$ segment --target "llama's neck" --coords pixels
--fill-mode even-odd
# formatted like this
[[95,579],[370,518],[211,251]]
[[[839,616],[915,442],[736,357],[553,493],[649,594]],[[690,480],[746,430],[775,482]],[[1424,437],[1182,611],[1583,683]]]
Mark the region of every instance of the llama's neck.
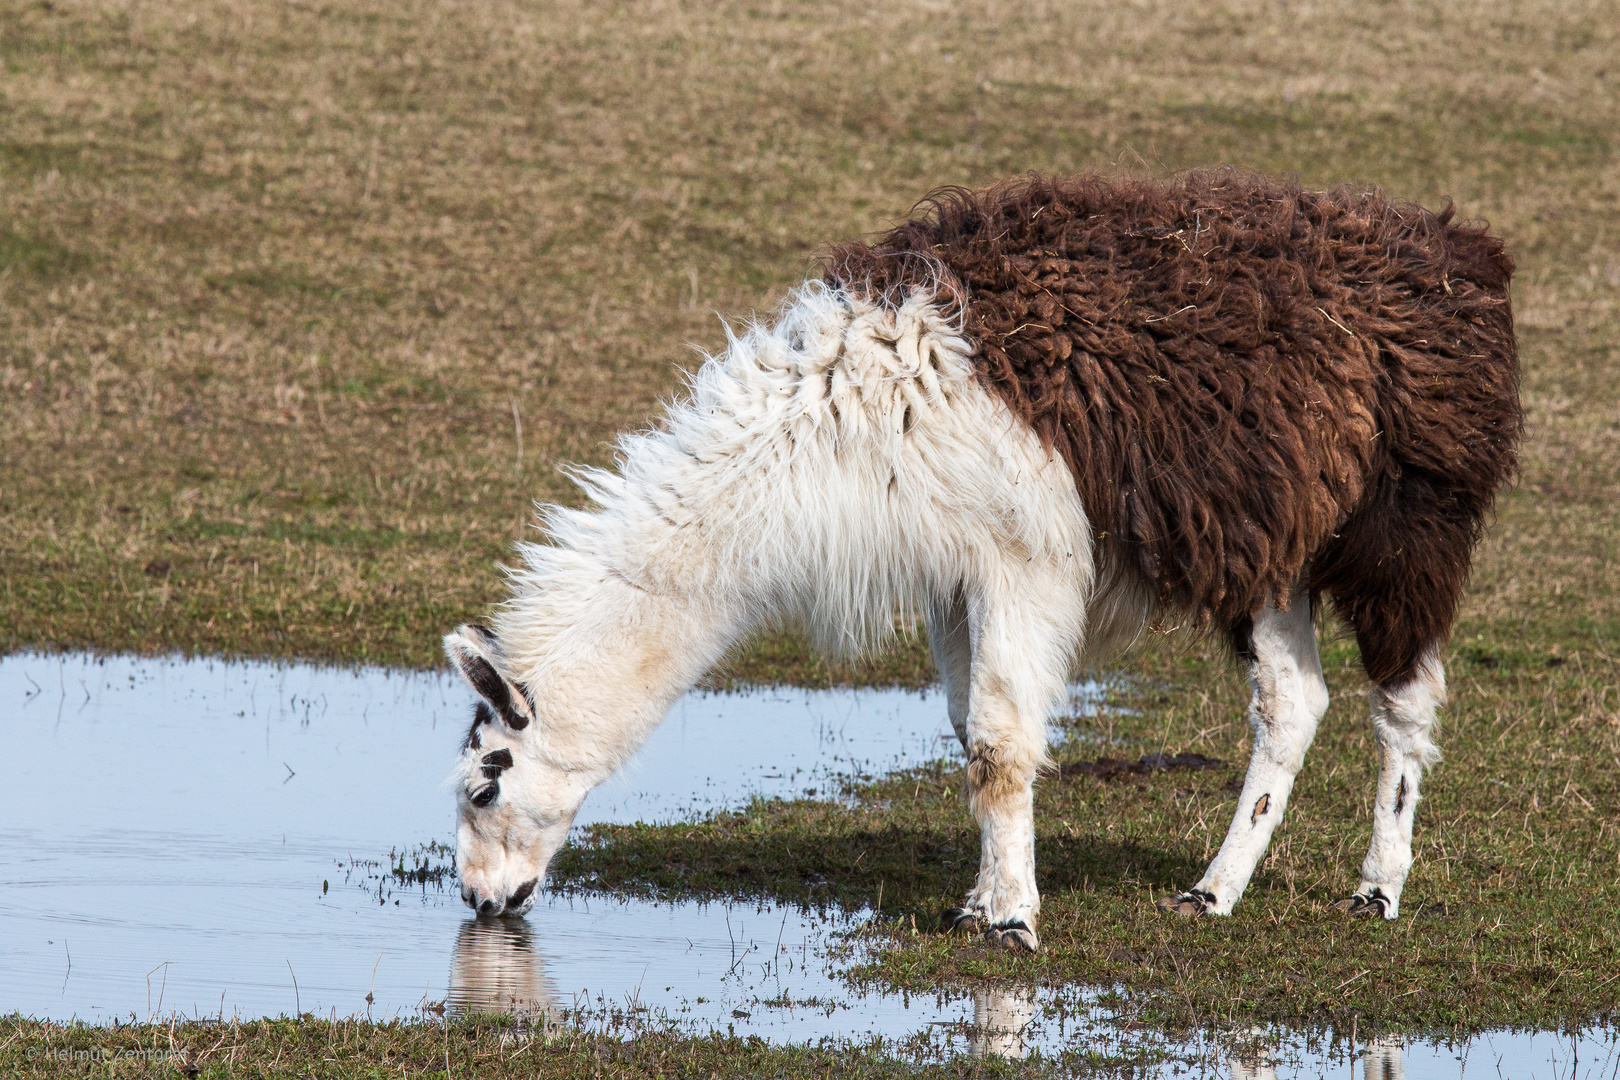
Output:
[[722,606],[693,602],[688,595],[653,592],[637,584],[609,564],[577,552],[552,549],[550,573],[532,566],[524,574],[527,586],[494,621],[506,672],[534,698],[539,720],[531,734],[539,751],[556,765],[594,785],[615,771],[647,738],[677,698],[693,686],[742,632],[733,614]]
[[981,409],[986,395],[963,393],[973,378],[969,343],[923,296],[887,309],[831,288],[809,286],[794,296],[773,325],[752,325],[694,375],[689,397],[671,407],[663,427],[620,440],[618,471],[579,470],[574,477],[594,505],[586,509],[548,508],[543,517],[551,544],[523,546],[525,567],[514,572],[515,595],[496,622],[508,673],[534,691],[541,714],[571,718],[581,731],[562,740],[586,762],[614,767],[645,738],[665,710],[741,636],[770,618],[802,623],[825,645],[849,649],[889,633],[896,614],[915,608],[927,588],[961,578],[953,567],[931,565],[955,550],[927,531],[941,496],[936,460],[995,428],[976,413],[948,420],[959,409]]

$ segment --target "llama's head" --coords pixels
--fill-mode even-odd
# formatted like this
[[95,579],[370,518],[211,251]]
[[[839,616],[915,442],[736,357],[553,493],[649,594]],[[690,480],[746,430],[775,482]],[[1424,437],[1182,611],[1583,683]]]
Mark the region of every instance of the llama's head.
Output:
[[536,706],[526,691],[504,677],[497,668],[498,649],[493,633],[482,627],[466,624],[444,638],[446,652],[480,697],[454,778],[458,804],[457,864],[463,899],[480,914],[522,916],[533,907],[549,861],[563,843],[589,786],[545,756],[535,725]]

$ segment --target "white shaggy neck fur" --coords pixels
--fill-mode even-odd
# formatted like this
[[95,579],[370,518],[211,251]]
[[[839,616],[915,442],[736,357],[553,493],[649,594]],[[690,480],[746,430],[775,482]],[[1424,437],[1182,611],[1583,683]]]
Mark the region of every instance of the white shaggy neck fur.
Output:
[[[525,567],[512,575],[518,593],[494,622],[507,676],[531,689],[546,719],[536,733],[559,762],[602,779],[624,762],[668,709],[737,639],[767,620],[801,624],[824,649],[846,654],[874,645],[928,601],[1003,575],[1009,557],[1057,568],[1075,616],[1042,665],[1059,672],[1057,685],[1042,687],[1020,706],[1042,714],[1056,696],[1079,636],[1079,613],[1092,580],[1090,532],[1066,468],[974,378],[969,343],[920,296],[892,311],[820,285],[806,285],[772,326],[754,324],[696,372],[688,399],[671,408],[664,429],[622,439],[619,471],[581,470],[575,476],[596,508],[544,510],[551,545],[522,545]],[[601,711],[583,725],[563,724],[564,702],[589,701]]]

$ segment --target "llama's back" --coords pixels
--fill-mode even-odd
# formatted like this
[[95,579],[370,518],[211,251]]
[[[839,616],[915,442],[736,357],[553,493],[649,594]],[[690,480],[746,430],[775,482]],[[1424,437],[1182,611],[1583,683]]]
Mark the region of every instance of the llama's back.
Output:
[[929,213],[870,246],[856,244],[833,253],[828,274],[856,289],[893,296],[945,274],[941,302],[961,306],[981,378],[1067,460],[1094,528],[1168,603],[1229,626],[1240,623],[1319,560],[1349,521],[1369,522],[1368,505],[1391,499],[1401,477],[1418,472],[1451,488],[1472,535],[1512,466],[1520,419],[1507,283],[1513,266],[1494,237],[1367,190],[1306,191],[1244,172],[1193,172],[1172,183],[1086,179],[1013,181],[982,192],[950,191],[934,197]]

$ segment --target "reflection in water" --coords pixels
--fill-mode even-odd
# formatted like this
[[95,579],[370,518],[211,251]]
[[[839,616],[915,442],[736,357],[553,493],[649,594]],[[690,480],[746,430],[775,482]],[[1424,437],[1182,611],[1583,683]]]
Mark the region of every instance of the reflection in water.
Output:
[[1255,1029],[1250,1033],[1254,1041],[1235,1047],[1227,1059],[1233,1080],[1277,1080],[1276,1056],[1260,1041],[1264,1034],[1263,1029]]
[[1363,1055],[1363,1074],[1366,1080],[1405,1080],[1404,1060],[1405,1040],[1398,1036],[1386,1035],[1369,1041]]
[[555,1026],[560,1020],[561,1009],[555,988],[545,974],[543,963],[535,948],[535,933],[526,920],[477,918],[462,922],[453,951],[447,1009],[454,1016],[493,1012],[512,1014],[518,1018]]
[[[1406,1040],[1396,1035],[1385,1035],[1370,1040],[1360,1052],[1363,1080],[1405,1080],[1405,1062]],[[1234,1050],[1227,1059],[1233,1080],[1278,1080],[1277,1053],[1256,1042]],[[1265,1033],[1257,1028],[1253,1035],[1259,1040]]]
[[974,992],[974,1025],[970,1040],[970,1053],[976,1057],[993,1055],[1010,1058],[1025,1057],[1024,1030],[1037,1014],[1031,993],[1021,990],[983,989]]

